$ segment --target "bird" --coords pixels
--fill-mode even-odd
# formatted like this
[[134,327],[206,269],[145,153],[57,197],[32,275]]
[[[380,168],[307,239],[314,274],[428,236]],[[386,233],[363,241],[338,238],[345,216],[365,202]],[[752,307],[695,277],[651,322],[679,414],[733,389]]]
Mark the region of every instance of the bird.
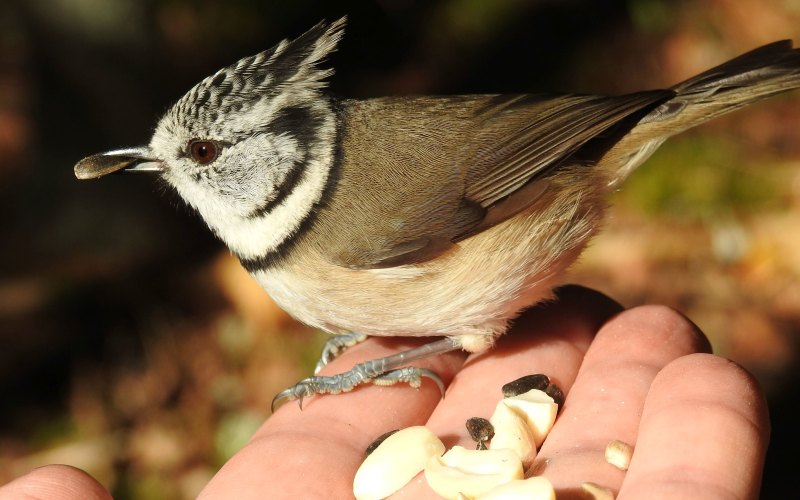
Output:
[[192,207],[278,305],[302,322],[330,333],[315,374],[341,351],[371,336],[407,336],[436,338],[418,347],[358,364],[345,373],[309,376],[275,396],[273,405],[314,395],[344,392],[366,383],[419,385],[426,377],[445,389],[434,371],[412,366],[416,360],[454,350],[478,353],[489,350],[523,309],[553,297],[553,290],[602,224],[608,196],[669,137],[745,105],[800,86],[800,53],[788,39],[761,46],[671,87],[616,96],[547,93],[434,96],[392,96],[363,99],[336,97],[326,87],[334,70],[325,63],[343,36],[347,18],[319,23],[301,35],[226,67],[197,83],[161,117],[148,145],[109,151],[84,158],[73,167],[78,179],[95,179],[114,172],[148,172],[161,177]]

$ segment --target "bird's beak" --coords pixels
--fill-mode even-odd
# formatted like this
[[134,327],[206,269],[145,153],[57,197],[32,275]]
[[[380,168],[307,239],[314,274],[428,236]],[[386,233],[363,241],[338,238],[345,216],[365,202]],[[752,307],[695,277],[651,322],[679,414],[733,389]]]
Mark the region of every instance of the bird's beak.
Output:
[[110,151],[94,155],[80,160],[74,167],[75,176],[79,179],[95,179],[118,171],[127,172],[141,172],[158,173],[163,171],[162,161],[153,158],[149,147],[143,146],[141,147],[129,148]]

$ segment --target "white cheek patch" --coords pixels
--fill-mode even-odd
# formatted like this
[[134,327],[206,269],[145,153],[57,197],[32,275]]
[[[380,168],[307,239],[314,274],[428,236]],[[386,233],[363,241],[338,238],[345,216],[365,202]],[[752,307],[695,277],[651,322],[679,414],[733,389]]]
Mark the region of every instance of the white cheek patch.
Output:
[[[309,88],[302,87],[254,102],[246,112],[231,114],[224,124],[225,129],[239,136],[234,145],[227,146],[216,160],[208,165],[199,166],[181,152],[197,132],[181,126],[171,110],[160,122],[151,142],[151,149],[166,161],[164,177],[174,187],[187,203],[196,209],[211,229],[242,259],[258,259],[278,250],[285,244],[291,242],[323,196],[334,162],[333,151],[336,133],[335,115],[328,101]],[[306,144],[290,130],[273,132],[265,128],[285,108],[295,106],[309,109],[309,116],[318,121],[313,131],[313,140]],[[205,130],[202,138],[230,142],[218,129]],[[254,131],[251,135],[241,138],[241,131]]]
[[[334,160],[332,150],[335,132],[333,116],[329,114],[320,128],[318,145],[308,151],[298,151],[297,140],[288,135],[271,136],[272,143],[254,144],[236,151],[229,151],[222,165],[216,166],[217,172],[209,172],[210,178],[192,179],[191,172],[195,167],[188,158],[178,158],[172,162],[174,167],[168,168],[164,176],[187,202],[196,209],[212,230],[225,242],[229,249],[243,259],[257,259],[278,249],[283,243],[292,238],[323,196]],[[252,214],[279,195],[281,199],[268,212]],[[292,168],[299,168],[296,181],[290,184],[286,182]]]
[[219,165],[215,167],[216,171],[212,182],[217,181],[219,193],[230,201],[231,209],[243,218],[257,211],[271,200],[275,199],[293,169],[302,168],[300,164],[304,157],[303,152],[298,151],[297,141],[290,137],[260,134],[244,140],[227,151],[218,159]]
[[322,197],[329,176],[331,157],[327,156],[306,164],[301,180],[286,198],[271,211],[256,218],[248,219],[237,217],[229,217],[222,213],[201,213],[208,223],[226,243],[231,250],[243,259],[256,259],[277,249],[285,240],[290,239],[310,213],[314,206]]

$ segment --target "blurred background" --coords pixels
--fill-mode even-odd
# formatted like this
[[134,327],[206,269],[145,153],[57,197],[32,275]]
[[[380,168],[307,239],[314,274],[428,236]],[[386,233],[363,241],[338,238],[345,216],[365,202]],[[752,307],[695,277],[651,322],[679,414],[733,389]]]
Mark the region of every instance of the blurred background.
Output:
[[[81,157],[107,149],[146,143],[160,114],[196,82],[221,67],[303,32],[321,19],[350,15],[347,35],[333,59],[332,91],[350,98],[413,93],[479,93],[553,91],[611,94],[667,86],[756,46],[782,38],[800,39],[800,0],[455,0],[273,1],[251,0],[4,0],[0,5],[0,484],[45,463],[66,463],[88,470],[120,499],[191,498],[266,418],[273,394],[311,372],[324,336],[297,324],[276,307],[175,195],[147,176],[114,176],[95,182],[76,182],[71,168]],[[767,101],[670,140],[615,196],[607,227],[574,269],[569,281],[596,287],[626,304],[664,303],[682,310],[710,336],[718,353],[732,358],[756,374],[768,393],[773,429],[762,498],[785,498],[796,464],[798,404],[798,337],[800,333],[800,91]]]

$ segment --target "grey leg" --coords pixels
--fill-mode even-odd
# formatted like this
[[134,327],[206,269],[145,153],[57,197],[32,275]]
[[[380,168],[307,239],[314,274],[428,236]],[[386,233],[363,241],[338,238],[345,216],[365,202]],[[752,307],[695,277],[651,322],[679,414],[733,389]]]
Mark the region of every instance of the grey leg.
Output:
[[364,383],[375,383],[381,385],[389,385],[399,382],[409,383],[413,387],[419,387],[424,376],[436,382],[443,394],[444,386],[439,376],[430,370],[413,367],[405,367],[406,364],[424,358],[456,350],[461,348],[460,340],[454,338],[447,337],[406,351],[385,357],[357,364],[347,372],[330,376],[314,376],[305,379],[279,393],[272,401],[272,411],[283,401],[297,400],[301,407],[303,399],[308,396],[316,394],[333,394],[350,391],[355,387]]

